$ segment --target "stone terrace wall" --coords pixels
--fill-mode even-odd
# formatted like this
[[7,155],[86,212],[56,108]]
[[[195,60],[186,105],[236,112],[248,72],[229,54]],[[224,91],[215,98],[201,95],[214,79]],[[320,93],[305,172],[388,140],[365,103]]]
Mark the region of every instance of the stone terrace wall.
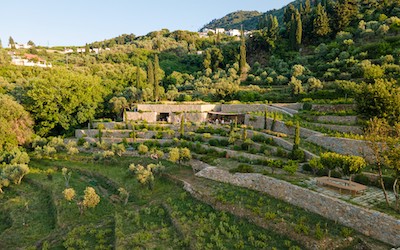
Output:
[[[261,116],[257,116],[247,115],[245,117],[245,124],[249,126],[251,126],[256,129],[264,129],[264,124],[265,118]],[[291,127],[286,126],[284,122],[280,121],[276,121],[275,124],[274,129],[273,131],[282,133],[290,135],[294,135],[295,133],[295,126]],[[300,128],[300,136],[304,138],[308,138],[308,137],[321,134],[319,132],[304,128]],[[267,129],[270,129],[273,121],[273,119],[268,118],[267,125]],[[253,119],[255,118],[256,120]]]
[[264,192],[276,198],[318,214],[352,228],[368,236],[382,241],[394,246],[400,246],[400,220],[379,212],[367,209],[350,204],[335,198],[331,197],[279,180],[259,174],[237,174],[233,175],[226,171],[220,170],[215,168],[209,167],[197,173],[196,176],[226,183],[259,191]]
[[350,139],[333,137],[325,136],[321,136],[315,135],[317,136],[312,136],[306,139],[308,141],[340,154],[351,155],[366,157],[369,159],[372,154],[371,150],[365,141],[359,140]]
[[303,103],[275,103],[277,104],[273,104],[273,106],[281,107],[290,109],[299,111],[299,110],[303,109]]
[[345,133],[359,134],[363,134],[363,132],[361,128],[357,126],[342,125],[326,124],[316,123],[312,123],[314,126],[323,127],[331,130],[340,132]]
[[352,110],[356,109],[356,105],[354,104],[339,104],[335,105],[325,104],[314,104],[312,105],[312,109],[313,111],[326,112],[335,112],[348,110]]
[[135,121],[144,120],[150,123],[155,123],[157,120],[157,113],[155,112],[126,112],[126,120],[129,121]]
[[206,104],[187,104],[183,105],[165,104],[138,104],[138,110],[140,111],[144,111],[162,113],[184,112],[200,112],[219,111],[220,109],[220,105]]
[[265,111],[268,107],[268,105],[264,104],[225,104],[221,105],[221,112],[226,113],[243,113],[261,111]]
[[325,122],[339,124],[355,124],[359,121],[358,120],[357,116],[318,116],[314,119],[318,122]]
[[221,106],[221,112],[226,113],[242,113],[255,112],[268,110],[270,112],[274,112],[283,113],[288,115],[292,115],[293,112],[298,112],[292,109],[292,113],[285,110],[285,107],[279,108],[281,107],[275,107],[270,105],[262,104],[224,104],[222,105]]

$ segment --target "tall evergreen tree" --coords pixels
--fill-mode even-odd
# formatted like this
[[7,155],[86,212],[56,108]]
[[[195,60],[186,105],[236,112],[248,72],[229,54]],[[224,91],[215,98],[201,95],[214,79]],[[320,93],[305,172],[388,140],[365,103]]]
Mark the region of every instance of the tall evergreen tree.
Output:
[[287,35],[288,33],[290,38],[290,32],[292,25],[292,17],[295,13],[296,12],[296,8],[292,5],[294,4],[290,4],[289,7],[284,9],[284,17],[283,19],[286,27]]
[[205,53],[203,64],[203,65],[205,69],[205,70],[210,69],[211,69],[211,55],[210,50],[206,50]]
[[289,40],[291,48],[294,50],[296,49],[296,25],[295,16],[296,15],[292,14],[290,25],[289,32]]
[[323,37],[327,35],[331,32],[331,29],[329,25],[329,18],[326,12],[324,7],[319,3],[316,10],[316,18],[315,18],[313,23],[314,29],[314,33],[318,36]]
[[147,65],[147,80],[148,86],[152,88],[154,85],[155,80],[154,79],[154,69],[152,61],[149,58]]
[[300,13],[297,10],[296,13],[296,26],[295,24],[296,30],[296,49],[298,49],[302,43],[303,31],[302,31],[303,29],[301,17]]
[[276,41],[278,39],[279,33],[279,23],[277,17],[270,14],[268,20],[269,18],[268,29],[270,38],[274,41]]
[[297,120],[295,131],[294,143],[293,150],[295,150],[299,148],[300,144],[300,126],[298,121]]
[[10,35],[9,40],[9,44],[10,48],[15,49],[15,41],[14,40]]
[[310,0],[306,0],[305,3],[305,7],[304,11],[306,14],[311,13],[311,4]]
[[154,93],[154,100],[157,102],[159,99],[159,84],[160,80],[159,71],[159,59],[157,53],[154,58],[154,85],[153,89]]
[[240,53],[239,70],[241,75],[245,73],[246,69],[246,63],[247,65],[246,56],[246,46],[244,33],[242,28],[241,30],[241,40]]
[[85,53],[86,55],[90,53],[90,49],[89,44],[86,43],[85,48]]
[[351,21],[357,16],[359,7],[358,6],[358,1],[356,0],[339,0],[336,2],[335,9],[335,14],[337,25],[337,31],[339,31],[343,30],[347,27],[348,27]]

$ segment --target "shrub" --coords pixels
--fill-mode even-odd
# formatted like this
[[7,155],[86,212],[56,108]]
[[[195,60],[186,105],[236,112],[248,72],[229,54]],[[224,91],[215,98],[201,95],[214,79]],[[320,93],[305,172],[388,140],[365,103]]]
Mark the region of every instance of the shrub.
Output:
[[295,149],[293,150],[292,150],[289,157],[291,158],[289,159],[296,160],[302,162],[305,160],[305,154],[303,150],[299,149]]
[[126,150],[124,145],[122,144],[112,144],[112,151],[117,155],[121,157],[122,155]]
[[245,164],[240,164],[239,166],[228,171],[231,173],[254,173],[254,170],[253,166]]
[[84,138],[79,138],[77,144],[79,146],[83,146],[86,141]]
[[138,151],[140,155],[144,155],[148,153],[148,149],[149,150],[147,146],[143,144],[140,144],[138,147]]
[[291,160],[290,160],[284,165],[283,170],[285,171],[291,175],[293,175],[298,169],[298,162]]

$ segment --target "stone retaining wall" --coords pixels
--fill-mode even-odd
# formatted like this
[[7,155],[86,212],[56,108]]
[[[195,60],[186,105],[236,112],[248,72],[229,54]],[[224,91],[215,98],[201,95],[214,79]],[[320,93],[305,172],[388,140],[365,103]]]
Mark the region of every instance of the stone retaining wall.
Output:
[[361,128],[357,126],[339,125],[330,124],[312,123],[315,126],[326,128],[335,131],[345,133],[359,134],[359,135],[363,134],[363,132]]
[[350,110],[354,110],[356,109],[356,105],[354,104],[338,104],[334,105],[328,104],[314,104],[312,105],[312,109],[313,111],[324,112],[336,112]]
[[[245,118],[245,124],[251,126],[256,129],[264,129],[264,124],[265,118],[262,116],[258,116],[246,115]],[[286,134],[289,135],[294,135],[295,133],[295,126],[287,126],[284,122],[280,121],[276,121],[274,127],[273,131]],[[304,128],[300,128],[300,136],[303,138],[307,138],[311,136],[318,135],[322,134],[319,132]],[[273,121],[273,119],[267,118],[267,129],[270,129]]]
[[370,149],[365,141],[359,140],[350,139],[334,137],[325,136],[321,136],[315,135],[317,136],[312,136],[306,139],[308,141],[323,147],[327,149],[340,154],[349,155],[353,155],[358,156],[365,157],[370,160],[371,160],[369,156],[373,155]]
[[[251,137],[255,134],[258,133],[268,138],[272,138],[277,145],[285,149],[286,150],[291,151],[293,148],[293,143],[286,141],[285,139],[274,136],[264,133],[262,133],[254,131],[248,131],[248,136]],[[310,160],[313,158],[317,157],[316,155],[308,151],[301,148],[304,151],[306,160]]]
[[238,186],[266,193],[278,199],[283,200],[293,205],[301,207],[309,211],[338,222],[346,226],[354,229],[370,237],[380,240],[393,246],[400,246],[400,220],[382,213],[356,206],[332,197],[279,180],[259,174],[235,174],[233,175],[226,171],[217,169],[212,167],[209,167],[197,173],[196,176],[227,183]]
[[316,122],[341,124],[355,124],[359,121],[358,120],[357,116],[316,116],[315,119]]
[[268,105],[264,104],[225,104],[221,105],[221,112],[226,113],[244,113],[251,112],[264,111],[267,109]]

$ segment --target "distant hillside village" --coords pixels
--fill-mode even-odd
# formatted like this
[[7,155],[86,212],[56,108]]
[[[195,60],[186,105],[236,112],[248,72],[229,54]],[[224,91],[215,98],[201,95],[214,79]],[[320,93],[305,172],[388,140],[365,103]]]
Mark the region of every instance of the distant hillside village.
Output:
[[[220,28],[212,29],[205,28],[198,32],[201,38],[202,37],[207,37],[214,34],[224,34],[232,37],[236,36],[239,37],[241,36],[241,32],[239,29],[235,29],[225,30],[224,28]],[[245,36],[250,36],[252,32],[253,31],[245,31],[243,32]]]

